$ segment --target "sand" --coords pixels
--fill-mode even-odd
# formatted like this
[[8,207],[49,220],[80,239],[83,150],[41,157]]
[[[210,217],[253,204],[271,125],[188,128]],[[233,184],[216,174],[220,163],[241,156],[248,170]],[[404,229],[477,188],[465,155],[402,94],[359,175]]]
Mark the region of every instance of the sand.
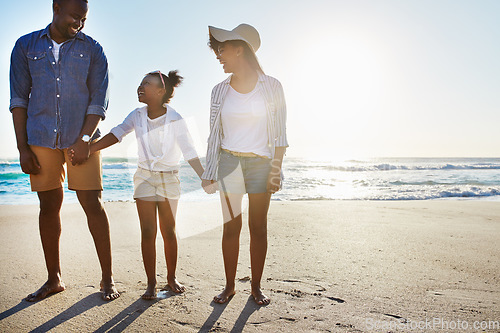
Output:
[[[46,273],[38,231],[36,206],[0,206],[0,273],[1,277],[0,332],[66,332],[70,331],[185,332],[368,332],[431,331],[444,332],[483,327],[488,331],[499,332],[500,306],[500,203],[491,201],[440,200],[396,202],[327,201],[272,202],[269,217],[269,246],[263,282],[264,291],[273,299],[268,307],[257,306],[250,297],[249,239],[247,226],[243,228],[237,282],[237,293],[227,305],[214,304],[211,300],[224,286],[224,277],[221,250],[221,222],[218,202],[182,203],[179,209],[178,227],[179,245],[178,279],[187,287],[187,292],[179,296],[161,292],[157,301],[141,300],[146,280],[140,252],[140,233],[135,204],[121,202],[105,203],[110,218],[115,280],[123,296],[112,302],[101,301],[99,291],[100,269],[82,209],[76,204],[64,204],[62,212],[63,227],[61,243],[63,278],[68,289],[35,304],[21,300],[45,281]],[[157,238],[157,272],[160,285],[166,284],[166,271],[161,239]]]

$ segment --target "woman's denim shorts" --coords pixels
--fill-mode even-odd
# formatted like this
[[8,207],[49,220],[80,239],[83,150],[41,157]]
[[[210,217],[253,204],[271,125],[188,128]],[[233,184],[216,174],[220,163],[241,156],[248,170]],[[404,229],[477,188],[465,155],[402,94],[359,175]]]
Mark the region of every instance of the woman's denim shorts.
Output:
[[222,192],[226,193],[241,194],[248,193],[252,194],[257,193],[263,193],[267,192],[267,182],[269,174],[271,170],[271,159],[262,157],[243,157],[235,156],[227,151],[221,150],[218,168],[218,178],[219,188]]

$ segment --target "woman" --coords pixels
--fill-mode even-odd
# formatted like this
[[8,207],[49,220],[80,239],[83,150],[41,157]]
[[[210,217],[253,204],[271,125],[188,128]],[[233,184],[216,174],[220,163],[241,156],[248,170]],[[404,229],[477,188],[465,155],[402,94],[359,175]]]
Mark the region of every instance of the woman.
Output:
[[267,250],[267,216],[271,195],[281,188],[281,167],[285,150],[288,145],[286,135],[286,109],[283,90],[279,81],[263,73],[255,54],[260,45],[260,38],[256,29],[246,24],[242,24],[230,31],[209,26],[210,41],[209,45],[222,65],[225,73],[232,73],[228,78],[214,87],[211,99],[210,132],[208,143],[206,169],[202,176],[202,185],[208,193],[214,193],[218,182],[224,219],[222,246],[226,279],[225,289],[213,299],[218,303],[226,303],[235,293],[235,280],[239,249],[239,239],[242,223],[241,210],[242,196],[248,192],[251,266],[252,280],[252,295],[256,303],[260,305],[269,304],[270,300],[262,291],[260,286]]

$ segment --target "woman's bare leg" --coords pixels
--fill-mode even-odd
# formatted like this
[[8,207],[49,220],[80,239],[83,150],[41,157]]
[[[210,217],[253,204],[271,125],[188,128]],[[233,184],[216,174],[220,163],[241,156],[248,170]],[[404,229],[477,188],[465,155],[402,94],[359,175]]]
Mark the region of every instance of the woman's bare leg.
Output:
[[235,279],[237,267],[239,250],[239,239],[242,225],[241,208],[241,204],[243,195],[239,194],[225,194],[221,191],[221,200],[224,222],[223,229],[222,248],[226,279],[226,286],[222,293],[214,297],[214,301],[217,303],[226,303],[235,293]]
[[264,305],[269,304],[270,300],[267,296],[262,293],[260,284],[264,268],[267,250],[267,217],[271,195],[268,193],[260,193],[256,194],[249,194],[249,219],[250,241],[250,250],[251,264],[252,280],[251,278],[252,295],[256,303],[260,305]]

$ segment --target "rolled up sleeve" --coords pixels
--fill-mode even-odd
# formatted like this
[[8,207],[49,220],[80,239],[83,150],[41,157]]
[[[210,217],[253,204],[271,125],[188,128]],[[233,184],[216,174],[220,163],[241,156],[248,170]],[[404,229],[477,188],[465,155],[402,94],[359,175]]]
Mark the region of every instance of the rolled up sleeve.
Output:
[[191,136],[186,123],[185,119],[180,119],[173,122],[173,125],[177,142],[183,154],[184,160],[188,161],[195,158],[199,158],[197,153]]
[[124,137],[135,129],[135,123],[134,119],[136,118],[136,114],[135,116],[136,111],[134,111],[129,114],[121,124],[111,129],[110,133],[112,134],[121,142]]
[[10,104],[9,109],[11,112],[14,108],[18,107],[27,109],[28,107],[29,96],[31,91],[31,76],[29,72],[29,67],[25,50],[20,39],[16,43],[11,55],[10,76]]
[[88,80],[88,85],[90,96],[90,102],[86,114],[93,114],[101,116],[103,120],[105,117],[109,99],[108,94],[108,88],[109,80],[107,59],[100,44],[96,42],[96,43],[92,50],[92,57]]
[[287,112],[285,99],[283,90],[282,86],[279,81],[275,89],[275,93],[276,113],[277,111],[276,118],[276,124],[275,122],[276,130],[276,138],[275,147],[289,147],[286,133],[286,124]]

